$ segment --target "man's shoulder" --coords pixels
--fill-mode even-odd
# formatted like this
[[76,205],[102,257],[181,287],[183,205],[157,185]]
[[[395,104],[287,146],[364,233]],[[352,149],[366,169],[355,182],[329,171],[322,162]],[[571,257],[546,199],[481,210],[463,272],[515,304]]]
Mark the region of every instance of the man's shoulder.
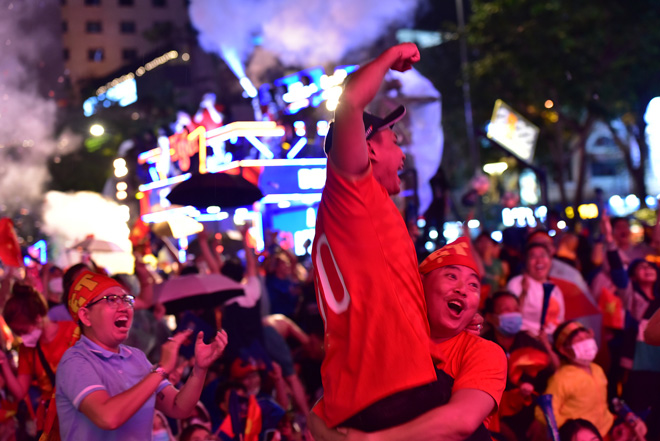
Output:
[[463,330],[462,334],[465,341],[465,347],[471,357],[490,359],[494,359],[499,361],[503,361],[506,365],[506,356],[503,349],[496,343],[479,336],[473,334]]
[[506,356],[502,348],[496,343],[466,331],[462,332],[437,346],[439,347],[447,357],[459,357],[462,363],[477,360],[494,360],[506,364]]
[[[375,188],[381,190],[387,196],[385,188],[376,180],[373,174],[371,163],[365,171],[359,174],[354,174],[345,172],[339,169],[329,160],[326,169],[326,183],[323,192],[323,199],[327,205],[330,200],[329,195],[341,195],[345,193],[353,194],[362,197],[366,188]],[[343,198],[342,203],[346,202]]]

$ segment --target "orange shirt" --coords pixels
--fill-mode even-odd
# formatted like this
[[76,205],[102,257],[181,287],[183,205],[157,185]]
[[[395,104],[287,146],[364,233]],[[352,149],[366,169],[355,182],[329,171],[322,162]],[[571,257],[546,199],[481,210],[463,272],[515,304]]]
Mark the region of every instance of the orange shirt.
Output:
[[374,178],[370,169],[360,178],[345,178],[328,162],[326,184],[318,211],[315,237],[312,254],[318,304],[325,326],[325,357],[321,371],[324,389],[325,410],[321,416],[330,427],[334,427],[375,402],[394,393],[435,381],[436,377],[430,351],[430,343],[425,300],[415,251],[404,221],[385,189]]
[[461,389],[477,389],[489,394],[494,400],[496,405],[493,414],[497,409],[506,385],[507,373],[507,358],[501,347],[495,343],[464,331],[450,339],[435,345],[435,349],[442,351],[445,361],[439,362],[436,366],[454,379],[452,394]]
[[[42,399],[50,399],[53,391],[53,386],[43,366],[35,348],[29,348],[22,344],[19,347],[18,375],[26,374],[30,376],[34,383],[40,390]],[[47,343],[39,342],[45,357],[50,366],[53,373],[56,373],[57,366],[65,351],[70,347],[71,339],[77,324],[71,321],[57,322],[58,326],[58,330],[53,340]]]

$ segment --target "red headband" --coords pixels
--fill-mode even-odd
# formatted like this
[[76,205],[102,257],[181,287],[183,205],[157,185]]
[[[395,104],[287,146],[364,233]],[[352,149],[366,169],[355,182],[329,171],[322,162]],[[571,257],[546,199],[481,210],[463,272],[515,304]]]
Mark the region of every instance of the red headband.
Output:
[[117,281],[107,276],[89,271],[83,271],[75,280],[70,290],[68,298],[68,309],[74,321],[78,321],[78,312],[80,308],[84,307],[109,288],[116,287],[123,288]]
[[451,243],[444,246],[430,255],[423,261],[419,267],[420,274],[425,275],[436,269],[447,266],[454,265],[460,265],[465,266],[473,270],[480,276],[478,267],[470,249],[468,238],[462,237]]

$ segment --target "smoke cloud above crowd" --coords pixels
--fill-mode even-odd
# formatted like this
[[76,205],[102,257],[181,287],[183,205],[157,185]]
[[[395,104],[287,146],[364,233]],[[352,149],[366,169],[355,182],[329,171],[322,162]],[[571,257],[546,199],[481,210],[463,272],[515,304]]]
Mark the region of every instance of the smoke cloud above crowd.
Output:
[[189,7],[191,21],[200,33],[199,42],[206,51],[216,53],[226,58],[235,55],[244,65],[257,43],[274,54],[286,65],[307,67],[320,64],[340,62],[344,56],[354,50],[369,46],[394,26],[405,26],[411,23],[420,0],[337,0],[329,2],[325,0],[236,0],[219,2],[215,0],[192,0]]
[[58,11],[59,3],[33,0],[2,1],[0,9],[0,212],[13,213],[20,209],[28,209],[41,200],[45,184],[49,177],[46,164],[49,157],[70,151],[76,144],[69,134],[55,140],[56,104],[54,97],[48,97],[49,90],[39,90],[40,79],[54,75],[52,83],[57,84],[57,72],[50,72],[53,57],[58,57],[61,66],[61,47],[57,35],[52,34],[57,27],[39,26],[47,16]]

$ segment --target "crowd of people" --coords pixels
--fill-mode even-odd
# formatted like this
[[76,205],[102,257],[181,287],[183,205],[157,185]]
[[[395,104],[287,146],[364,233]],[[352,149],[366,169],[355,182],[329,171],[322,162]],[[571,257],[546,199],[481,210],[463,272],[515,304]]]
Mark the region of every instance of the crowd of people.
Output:
[[[401,106],[382,119],[365,112],[389,69],[406,70],[420,58],[412,43],[392,47],[350,77],[326,139],[327,180],[317,217],[316,235],[309,254],[299,257],[270,234],[263,252],[257,254],[246,227],[241,227],[241,248],[230,250],[221,246],[221,234],[198,233],[186,264],[148,265],[144,256],[158,255],[158,240],[135,241],[135,274],[110,274],[88,258],[67,268],[35,264],[27,268],[0,267],[0,440],[293,440],[488,440],[515,441],[660,440],[660,298],[657,259],[660,255],[660,234],[653,230],[641,243],[633,243],[628,219],[602,216],[599,231],[578,233],[514,228],[504,231],[501,244],[485,231],[473,238],[467,228],[463,236],[426,256],[417,256],[404,220],[389,196],[397,193],[404,157],[391,127],[406,114]],[[207,279],[232,287],[232,295],[206,294],[175,305],[158,296],[170,281]]]

